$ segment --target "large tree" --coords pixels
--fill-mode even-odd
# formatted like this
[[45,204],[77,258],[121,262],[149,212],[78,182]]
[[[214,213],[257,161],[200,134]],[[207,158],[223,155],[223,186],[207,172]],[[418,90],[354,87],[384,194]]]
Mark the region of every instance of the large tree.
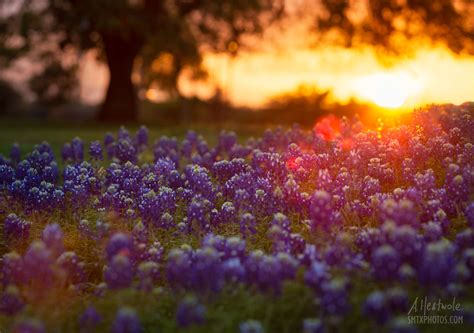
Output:
[[[197,68],[200,63],[202,52],[209,50],[219,51],[234,50],[244,36],[262,31],[264,26],[282,14],[283,10],[284,0],[232,0],[225,1],[207,0],[44,0],[40,1],[24,0],[2,0],[4,12],[10,11],[15,15],[0,15],[0,62],[27,54],[36,48],[39,43],[55,43],[62,50],[74,49],[81,52],[90,49],[96,49],[109,68],[110,80],[105,99],[98,114],[101,120],[128,121],[137,120],[137,92],[131,77],[134,69],[143,74],[140,78],[148,82],[172,80],[167,86],[175,84],[180,71],[187,66]],[[154,64],[154,59],[164,54],[170,55],[172,67],[170,71],[153,76],[149,70]]]

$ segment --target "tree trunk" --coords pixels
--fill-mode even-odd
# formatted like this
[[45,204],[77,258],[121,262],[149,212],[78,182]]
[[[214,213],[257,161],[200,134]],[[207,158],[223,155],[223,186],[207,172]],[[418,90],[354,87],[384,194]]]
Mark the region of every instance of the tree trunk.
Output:
[[110,74],[110,79],[105,99],[101,107],[99,114],[99,120],[110,122],[133,122],[137,120],[138,114],[137,95],[131,79],[134,61],[141,47],[141,43],[139,39],[130,37],[126,38],[117,34],[102,34],[102,38],[108,66]]

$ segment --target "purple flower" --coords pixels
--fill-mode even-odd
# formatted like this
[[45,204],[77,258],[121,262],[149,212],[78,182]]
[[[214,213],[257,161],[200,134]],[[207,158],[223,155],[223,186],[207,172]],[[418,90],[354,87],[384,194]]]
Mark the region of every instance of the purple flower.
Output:
[[21,298],[20,292],[17,287],[13,285],[9,285],[5,290],[0,296],[0,312],[6,315],[10,316],[14,315],[23,309],[24,305],[25,305]]
[[105,281],[110,289],[120,289],[129,287],[131,285],[134,275],[134,271],[131,263],[128,257],[122,254],[118,254],[114,256],[105,269],[104,277]]
[[100,141],[92,141],[90,144],[89,149],[89,153],[90,157],[94,160],[99,161],[103,160],[103,153],[102,146]]
[[176,318],[177,323],[180,328],[186,328],[193,325],[200,325],[204,323],[206,315],[206,310],[204,306],[198,302],[198,300],[194,297],[189,296],[182,300],[179,305],[177,309]]
[[23,282],[24,278],[23,262],[22,258],[18,253],[14,252],[6,253],[2,258],[2,264],[3,262],[1,273],[3,286],[6,286],[10,284],[20,284]]
[[322,310],[325,315],[338,317],[347,314],[350,309],[348,290],[349,289],[347,281],[343,279],[332,279],[322,285],[321,290],[322,296],[321,294],[320,303]]
[[140,150],[141,150],[147,147],[149,139],[149,133],[148,129],[144,126],[141,126],[136,133],[135,139],[136,143]]
[[18,164],[20,161],[21,157],[21,153],[20,146],[18,143],[14,143],[11,148],[10,153],[10,158],[14,165]]
[[373,273],[375,278],[379,280],[391,280],[397,278],[397,274],[401,264],[400,257],[398,253],[392,246],[388,245],[383,245],[376,249],[372,256],[372,260],[371,261]]
[[474,202],[471,202],[466,208],[464,212],[468,225],[472,228],[474,228]]
[[25,240],[29,238],[31,223],[23,219],[12,213],[7,216],[4,221],[4,227],[3,231],[6,239],[9,240]]
[[363,305],[362,311],[364,315],[373,320],[380,325],[384,324],[390,318],[390,313],[385,294],[379,291],[374,291],[367,297]]
[[456,261],[454,255],[454,247],[448,240],[442,240],[428,244],[425,250],[420,263],[417,268],[419,281],[427,286],[432,285],[446,286],[453,279],[455,270],[454,269]]
[[417,227],[419,223],[418,213],[415,206],[413,202],[404,199],[398,202],[397,202],[392,199],[388,199],[383,202],[381,206],[381,217],[383,221],[390,220],[394,222],[398,225],[410,225],[414,227]]
[[395,287],[388,289],[385,294],[387,301],[387,303],[391,311],[396,312],[403,313],[407,311],[409,307],[409,299],[406,291],[403,289],[399,287]]
[[127,235],[123,233],[115,233],[109,240],[106,247],[106,254],[107,260],[111,260],[115,255],[120,254],[127,256],[131,256],[134,251],[134,247],[132,239]]
[[69,251],[61,254],[57,260],[56,259],[56,263],[60,269],[61,268],[66,275],[67,280],[74,284],[80,283],[84,280],[85,276],[84,265],[79,259],[77,255],[73,251]]
[[312,225],[313,229],[319,227],[325,229],[330,228],[335,221],[336,223],[336,217],[335,213],[333,209],[333,203],[331,195],[327,192],[323,190],[317,190],[313,195],[311,199],[310,208],[310,214],[312,221]]
[[94,331],[97,326],[102,320],[101,316],[93,306],[88,306],[85,310],[81,315],[79,319],[80,332],[86,333],[87,332],[94,332]]
[[260,321],[254,320],[248,320],[239,324],[239,332],[242,333],[264,333],[264,329],[263,326]]
[[45,243],[41,241],[34,241],[30,246],[25,254],[23,258],[23,273],[25,277],[27,282],[32,282],[37,283],[43,286],[48,286],[52,283],[53,277],[53,272],[51,267],[52,261],[52,256],[51,252],[47,247]]
[[139,288],[146,291],[151,291],[159,279],[160,275],[159,265],[155,262],[145,261],[138,266]]
[[131,308],[123,307],[117,313],[113,322],[112,327],[112,333],[139,333],[144,331],[142,327],[139,319],[135,311]]
[[7,188],[15,181],[15,169],[8,165],[0,165],[0,189]]
[[59,224],[50,224],[45,227],[42,234],[42,239],[44,243],[52,253],[56,256],[60,255],[64,250],[63,237],[63,233]]
[[311,287],[315,290],[320,290],[321,286],[329,280],[330,276],[328,268],[324,263],[316,261],[312,261],[310,268],[305,272],[304,279],[306,284]]

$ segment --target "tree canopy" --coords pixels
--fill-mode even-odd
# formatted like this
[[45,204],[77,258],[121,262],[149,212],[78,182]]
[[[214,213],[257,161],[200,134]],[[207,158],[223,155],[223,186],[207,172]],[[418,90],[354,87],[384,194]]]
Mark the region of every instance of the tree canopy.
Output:
[[474,5],[472,0],[368,0],[362,1],[340,0],[322,0],[322,9],[317,16],[316,31],[326,37],[332,33],[336,40],[349,47],[364,44],[379,47],[383,50],[396,53],[406,52],[410,42],[426,41],[432,43],[442,43],[456,53],[465,52],[474,55]]
[[[41,43],[58,45],[60,51],[71,50],[82,52],[92,48],[98,50],[100,58],[107,63],[110,73],[110,81],[105,99],[100,114],[101,119],[121,121],[135,120],[137,107],[135,87],[131,79],[132,70],[138,69],[138,73],[143,73],[141,79],[147,84],[157,82],[169,87],[175,86],[180,71],[187,66],[195,70],[200,66],[202,51],[207,50],[235,52],[243,36],[262,32],[264,27],[283,13],[284,0],[237,0],[229,1],[195,0],[46,0],[39,2],[24,0],[6,0],[3,6],[5,13],[11,8],[12,15],[5,14],[0,17],[0,59],[5,63],[10,60],[33,51]],[[171,60],[166,71],[152,70],[159,55],[166,55]]]

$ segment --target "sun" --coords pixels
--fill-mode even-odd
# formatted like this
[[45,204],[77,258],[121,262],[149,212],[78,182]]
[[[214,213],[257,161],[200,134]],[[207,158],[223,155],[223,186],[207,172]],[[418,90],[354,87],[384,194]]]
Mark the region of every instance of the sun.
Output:
[[405,73],[376,73],[359,78],[356,82],[356,89],[359,95],[365,99],[367,99],[379,106],[385,108],[395,109],[402,107],[406,103],[407,99],[419,92],[420,88],[420,84],[416,79]]

